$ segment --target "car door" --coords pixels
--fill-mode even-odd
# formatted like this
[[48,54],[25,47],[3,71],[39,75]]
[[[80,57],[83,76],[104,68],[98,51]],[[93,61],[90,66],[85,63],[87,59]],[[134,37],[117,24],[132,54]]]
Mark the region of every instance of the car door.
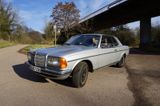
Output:
[[112,37],[112,41],[113,47],[115,50],[114,50],[116,54],[115,59],[114,57],[114,62],[116,62],[120,61],[121,55],[121,49],[122,45],[119,44],[115,38],[116,37]]
[[100,64],[101,67],[107,65],[109,65],[115,62],[117,62],[118,56],[118,48],[116,44],[114,43],[113,38],[114,37],[107,36],[103,36],[101,41],[100,50],[99,50],[101,54],[99,57],[101,63]]

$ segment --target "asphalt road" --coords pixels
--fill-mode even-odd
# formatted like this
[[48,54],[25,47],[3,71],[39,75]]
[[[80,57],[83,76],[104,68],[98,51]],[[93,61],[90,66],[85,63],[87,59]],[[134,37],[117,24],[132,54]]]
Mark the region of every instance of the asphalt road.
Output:
[[152,53],[147,54],[143,52],[138,52],[136,53],[130,54],[130,55],[127,59],[127,63],[126,68],[129,75],[128,78],[129,79],[128,86],[129,88],[133,93],[135,99],[134,106],[160,106],[160,55]]
[[72,106],[79,105],[87,106],[90,105],[97,105],[124,106],[128,106],[133,104],[134,102],[134,98],[132,92],[129,90],[127,85],[128,81],[127,77],[128,75],[126,72],[125,68],[120,68],[120,69],[112,67],[108,67],[101,69],[97,70],[95,73],[91,73],[89,74],[89,78],[85,87],[78,89],[71,86],[70,80],[62,81],[54,81],[46,79],[43,78],[38,76],[29,70],[27,66],[23,63],[27,60],[26,56],[17,52],[17,51],[25,46],[22,45],[18,45],[16,46],[0,49],[0,103],[1,105],[20,106],[35,106],[53,105],[57,106],[59,105],[63,106],[68,105],[74,105]]
[[[35,74],[31,71],[28,68],[24,63],[27,59],[25,55],[17,53],[17,51],[26,45],[19,45],[10,47],[0,49],[0,105],[5,106],[59,106],[57,105],[66,106],[97,106],[124,106],[141,105],[139,104],[146,105],[152,105],[154,104],[158,106],[159,102],[158,101],[160,97],[159,88],[160,88],[159,83],[159,78],[160,56],[156,55],[154,58],[155,63],[159,62],[158,65],[151,64],[154,62],[148,62],[144,59],[150,59],[152,61],[152,55],[146,58],[138,54],[139,55],[132,54],[127,60],[127,66],[123,68],[105,67],[95,71],[94,73],[89,73],[89,77],[87,82],[84,87],[79,89],[72,87],[71,82],[70,84],[70,79],[63,81],[55,81],[43,78]],[[154,70],[154,74],[151,72],[147,71],[147,74],[143,75],[148,68],[145,68],[146,64],[149,68]],[[136,70],[144,70],[139,72],[140,76],[138,78],[142,80],[138,80],[135,74]],[[141,62],[146,62],[140,66]],[[137,62],[139,62],[137,67],[136,65]],[[154,68],[150,66],[154,65]],[[150,73],[153,77],[150,77]],[[141,84],[143,86],[137,86]],[[138,57],[139,60],[137,60],[137,55]]]

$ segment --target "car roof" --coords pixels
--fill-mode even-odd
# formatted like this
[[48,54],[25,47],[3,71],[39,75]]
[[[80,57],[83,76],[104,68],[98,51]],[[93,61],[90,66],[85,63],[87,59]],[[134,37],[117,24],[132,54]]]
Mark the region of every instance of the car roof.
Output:
[[102,36],[115,37],[114,35],[102,34],[94,33],[90,33],[88,34],[80,34],[83,35],[95,35]]
[[97,34],[93,33],[90,33],[86,34],[79,34],[82,35],[97,35],[101,36],[103,34]]

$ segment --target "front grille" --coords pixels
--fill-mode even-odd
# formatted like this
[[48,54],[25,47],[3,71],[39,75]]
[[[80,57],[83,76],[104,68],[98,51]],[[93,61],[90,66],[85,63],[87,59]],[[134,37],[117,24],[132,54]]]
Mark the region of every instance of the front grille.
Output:
[[41,67],[45,67],[46,56],[45,55],[37,54],[36,53],[34,60],[35,65]]

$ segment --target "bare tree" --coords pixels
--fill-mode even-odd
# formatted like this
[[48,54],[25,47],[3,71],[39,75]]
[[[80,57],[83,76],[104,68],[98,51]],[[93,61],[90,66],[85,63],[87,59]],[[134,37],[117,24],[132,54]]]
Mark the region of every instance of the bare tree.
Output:
[[67,36],[67,38],[69,37],[67,33],[67,32],[72,26],[73,25],[79,22],[80,14],[79,16],[79,11],[76,7],[76,5],[72,2],[64,2],[66,3],[58,2],[60,3],[56,3],[58,4],[53,8],[51,18],[52,16],[52,22],[55,26],[55,23],[58,29],[59,27],[59,29],[64,31],[66,36]]

